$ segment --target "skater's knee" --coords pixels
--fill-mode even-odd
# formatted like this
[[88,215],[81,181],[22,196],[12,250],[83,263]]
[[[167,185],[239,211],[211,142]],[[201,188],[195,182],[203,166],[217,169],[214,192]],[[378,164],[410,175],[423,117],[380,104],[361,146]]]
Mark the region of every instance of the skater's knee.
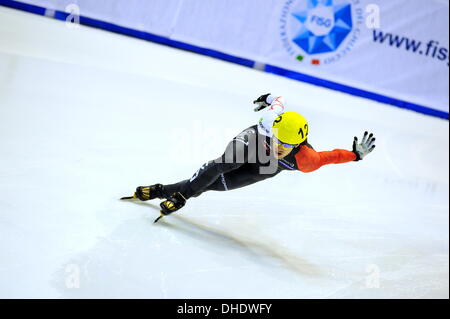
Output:
[[227,162],[223,161],[221,162],[216,162],[214,166],[215,171],[217,175],[223,174],[238,168],[241,164],[240,164],[233,162]]

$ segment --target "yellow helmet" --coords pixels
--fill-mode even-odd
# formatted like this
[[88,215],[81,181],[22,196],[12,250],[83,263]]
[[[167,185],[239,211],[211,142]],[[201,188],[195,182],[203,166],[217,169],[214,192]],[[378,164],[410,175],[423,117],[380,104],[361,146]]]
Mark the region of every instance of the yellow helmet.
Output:
[[307,120],[301,115],[295,112],[287,112],[283,113],[275,119],[272,128],[274,137],[280,141],[280,142],[293,145],[297,145],[303,143],[307,139],[309,130]]

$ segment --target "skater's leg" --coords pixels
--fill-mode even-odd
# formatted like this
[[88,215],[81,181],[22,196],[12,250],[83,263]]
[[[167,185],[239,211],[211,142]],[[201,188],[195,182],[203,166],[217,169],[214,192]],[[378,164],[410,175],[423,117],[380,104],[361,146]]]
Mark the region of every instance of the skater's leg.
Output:
[[[180,192],[183,194],[187,192],[188,190],[189,180],[185,180],[178,183],[164,186],[164,193],[167,199],[167,197],[174,193]],[[224,191],[228,189],[225,189],[221,181],[221,179],[217,179],[216,181],[211,184],[205,189],[192,195],[191,197],[198,197],[204,192],[212,190],[217,191]]]
[[[241,188],[261,181],[269,178],[273,177],[279,173],[271,174],[260,174],[256,171],[254,166],[248,165],[244,165],[229,172],[222,174],[220,174],[218,178],[204,189],[192,195],[191,197],[197,197],[204,192],[209,191],[227,191]],[[178,192],[184,193],[189,190],[190,180],[185,180],[175,184],[163,186],[168,197],[169,195]]]
[[182,194],[186,193],[188,182],[189,184],[189,180],[184,180],[178,183],[168,185],[164,185],[163,190],[164,194],[166,198],[175,193],[181,192]]
[[240,143],[233,140],[227,147],[227,148],[222,156],[203,165],[189,180],[185,180],[175,184],[164,186],[165,192],[168,195],[179,192],[187,199],[192,197],[196,197],[208,190],[220,190],[219,186],[224,174],[237,169],[245,164],[245,148]]
[[176,193],[187,194],[192,194],[188,197],[196,197],[200,196],[203,192],[211,190],[219,191],[223,191],[228,190],[224,185],[223,173],[221,177],[204,189],[199,189],[196,193],[191,193],[191,189],[189,188],[190,180],[184,180],[180,182],[173,184],[164,185],[160,184],[156,184],[151,186],[138,186],[134,195],[134,196],[128,197],[124,197],[121,199],[129,199],[138,198],[143,201],[151,200],[156,198],[165,199]]

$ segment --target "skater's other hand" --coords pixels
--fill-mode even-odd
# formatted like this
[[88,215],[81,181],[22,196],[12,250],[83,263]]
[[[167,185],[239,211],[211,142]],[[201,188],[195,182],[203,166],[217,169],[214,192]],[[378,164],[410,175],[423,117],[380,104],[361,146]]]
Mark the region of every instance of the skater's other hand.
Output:
[[356,161],[360,161],[361,160],[375,149],[376,145],[373,144],[376,140],[376,139],[372,133],[369,134],[366,130],[362,139],[361,143],[358,143],[358,139],[355,135],[353,145],[353,151],[356,155],[357,157]]
[[271,95],[270,93],[262,95],[259,98],[253,101],[253,104],[255,104],[258,106],[254,108],[254,111],[257,112],[264,109],[265,108],[270,106],[270,105],[267,101],[267,97]]

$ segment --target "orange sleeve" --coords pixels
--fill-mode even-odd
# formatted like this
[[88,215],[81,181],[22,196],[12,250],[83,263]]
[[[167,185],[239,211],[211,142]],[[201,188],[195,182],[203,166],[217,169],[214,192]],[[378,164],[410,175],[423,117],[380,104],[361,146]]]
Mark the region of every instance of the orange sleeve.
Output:
[[339,149],[333,150],[334,151],[317,152],[311,148],[305,145],[300,147],[300,151],[296,155],[296,160],[299,170],[305,173],[313,172],[314,171],[325,165],[332,164],[339,164],[354,161],[357,159],[356,154],[351,151]]

